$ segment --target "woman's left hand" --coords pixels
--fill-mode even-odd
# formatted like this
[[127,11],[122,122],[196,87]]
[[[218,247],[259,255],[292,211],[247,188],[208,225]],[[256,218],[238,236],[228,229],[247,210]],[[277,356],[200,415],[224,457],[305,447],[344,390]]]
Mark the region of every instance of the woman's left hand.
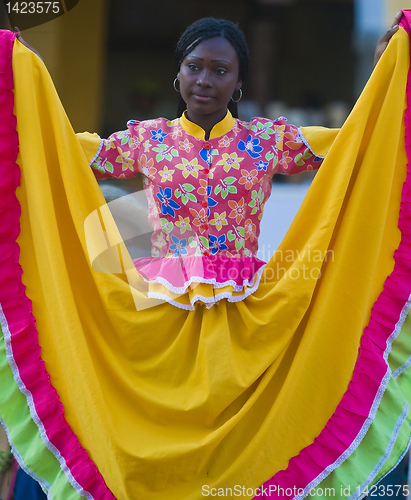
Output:
[[399,23],[401,19],[402,15],[402,11],[399,11],[395,17],[393,23],[391,27],[378,41],[376,47],[374,58],[374,67],[375,67],[386,48],[390,40],[394,34],[398,31],[399,27]]

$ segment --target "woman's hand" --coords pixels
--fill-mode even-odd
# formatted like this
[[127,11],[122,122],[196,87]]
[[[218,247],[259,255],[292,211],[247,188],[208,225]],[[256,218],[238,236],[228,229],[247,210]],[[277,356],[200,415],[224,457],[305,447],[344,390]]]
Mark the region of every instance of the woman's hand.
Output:
[[15,27],[13,31],[17,33],[17,37],[20,42],[32,51],[41,59],[41,57],[39,53],[32,47],[26,42],[25,42],[21,36],[21,35],[20,31],[18,27]]
[[386,48],[390,40],[394,34],[398,31],[399,27],[399,23],[401,19],[402,15],[402,11],[399,11],[395,17],[393,23],[391,27],[378,41],[376,47],[374,58],[374,67],[375,67]]

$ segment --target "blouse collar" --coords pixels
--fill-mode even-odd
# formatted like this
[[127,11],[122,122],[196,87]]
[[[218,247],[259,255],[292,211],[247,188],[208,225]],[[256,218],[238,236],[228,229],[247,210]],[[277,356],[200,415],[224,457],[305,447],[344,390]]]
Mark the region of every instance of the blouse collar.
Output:
[[[234,126],[236,121],[228,109],[226,116],[211,129],[209,140],[213,139],[224,135],[230,131]],[[205,140],[205,131],[200,127],[194,123],[189,120],[186,115],[186,111],[185,110],[180,119],[180,124],[185,132],[190,135],[195,137],[201,140]]]

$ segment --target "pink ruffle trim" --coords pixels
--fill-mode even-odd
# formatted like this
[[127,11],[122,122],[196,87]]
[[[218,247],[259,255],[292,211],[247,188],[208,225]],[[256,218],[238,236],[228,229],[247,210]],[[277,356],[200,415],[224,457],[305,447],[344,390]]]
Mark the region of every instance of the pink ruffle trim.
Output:
[[52,385],[41,354],[31,300],[26,296],[25,289],[21,279],[22,271],[19,261],[20,249],[16,241],[20,231],[20,204],[16,196],[16,189],[20,183],[20,168],[16,162],[19,142],[16,128],[17,120],[13,113],[14,103],[12,61],[13,44],[17,34],[0,29],[0,215],[0,318],[5,339],[7,356],[17,384],[27,398],[32,417],[38,426],[43,440],[48,448],[54,453],[69,481],[78,492],[88,498],[103,500],[111,500],[115,498],[106,485],[102,476],[86,451],[81,445],[65,419],[63,406],[55,389]]
[[[393,335],[397,331],[399,322],[408,306],[411,294],[411,115],[411,69],[409,69],[407,86],[407,109],[405,113],[405,145],[408,158],[407,176],[403,186],[398,226],[401,231],[401,242],[394,254],[395,265],[392,274],[386,279],[382,292],[373,307],[369,323],[364,332],[359,350],[359,354],[349,386],[338,406],[324,428],[312,444],[301,450],[298,455],[290,459],[287,469],[278,472],[263,485],[267,493],[271,484],[271,491],[285,491],[288,487],[290,492],[305,491],[299,498],[309,495],[310,489],[314,487],[345,460],[358,445],[364,436],[367,425],[373,420],[390,375],[386,359]],[[403,11],[404,15],[400,24],[411,37],[411,11]],[[295,497],[275,493],[255,497],[255,499],[291,498]]]
[[138,272],[149,283],[161,283],[171,292],[179,294],[185,294],[192,283],[207,283],[218,289],[227,286],[232,286],[235,292],[240,292],[246,287],[254,285],[254,279],[260,268],[266,263],[255,257],[231,258],[223,254],[217,254],[208,256],[183,256],[174,258],[146,257],[133,260]]

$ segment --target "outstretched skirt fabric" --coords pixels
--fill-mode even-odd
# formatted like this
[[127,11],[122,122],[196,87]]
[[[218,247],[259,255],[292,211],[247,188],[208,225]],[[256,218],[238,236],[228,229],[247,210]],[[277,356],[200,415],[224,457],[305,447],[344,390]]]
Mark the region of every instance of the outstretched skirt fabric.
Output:
[[[104,200],[42,62],[7,32],[0,32],[0,314],[2,334],[0,345],[0,415],[20,465],[38,480],[51,499],[193,500],[211,496],[246,498],[361,497],[364,491],[388,472],[407,450],[410,434],[409,410],[411,337],[409,328],[400,329],[411,303],[411,181],[408,166],[410,113],[406,103],[409,62],[408,12],[401,28],[395,35],[353,111],[334,142],[282,244],[265,268],[259,289],[243,301],[187,311],[146,299],[143,281],[132,272],[132,263],[105,206]],[[306,130],[314,148],[323,148],[321,130]],[[99,223],[86,234],[85,223],[92,214]],[[112,273],[104,271],[104,258],[119,265]],[[100,259],[100,272],[92,268],[95,260]]]

